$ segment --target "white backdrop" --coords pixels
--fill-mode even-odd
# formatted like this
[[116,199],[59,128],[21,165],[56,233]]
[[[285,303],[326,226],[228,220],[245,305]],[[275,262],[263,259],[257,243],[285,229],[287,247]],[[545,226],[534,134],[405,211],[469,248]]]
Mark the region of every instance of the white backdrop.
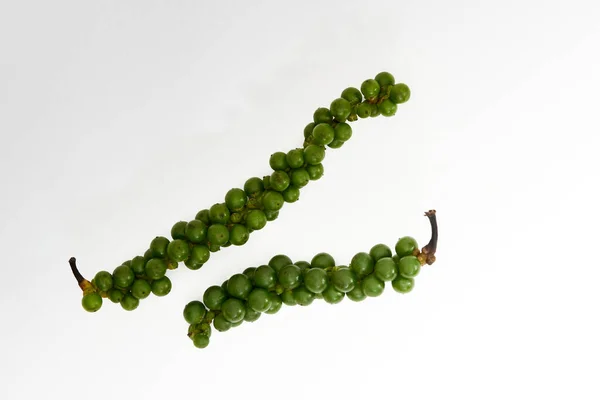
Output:
[[[599,347],[597,233],[598,140],[600,8],[595,1],[369,1],[290,2],[110,1],[3,2],[0,8],[1,242],[3,257],[0,397],[8,399],[205,398],[319,398],[504,399],[559,398],[598,399]],[[144,252],[155,235],[167,235],[174,221],[191,219],[197,211],[221,200],[228,189],[241,186],[247,177],[269,174],[268,155],[302,145],[302,131],[316,107],[327,106],[346,86],[354,86],[387,70],[412,88],[412,97],[393,117],[362,120],[353,125],[354,137],[340,149],[327,151],[324,178],[303,188],[299,202],[283,207],[279,219],[253,235],[245,246],[220,251],[200,271],[172,270],[173,291],[165,298],[149,297],[132,313],[108,302],[94,315],[82,310],[78,288],[66,261],[75,255],[86,277]],[[265,263],[279,252],[299,261],[328,250],[341,265],[378,242],[393,246],[399,236],[413,235],[424,245],[430,230],[422,211],[436,207],[441,228],[437,263],[422,270],[410,295],[398,295],[388,286],[382,296],[359,303],[346,300],[334,306],[317,301],[307,308],[291,307],[224,333],[214,332],[208,349],[197,350],[187,338],[182,306],[232,274]]]

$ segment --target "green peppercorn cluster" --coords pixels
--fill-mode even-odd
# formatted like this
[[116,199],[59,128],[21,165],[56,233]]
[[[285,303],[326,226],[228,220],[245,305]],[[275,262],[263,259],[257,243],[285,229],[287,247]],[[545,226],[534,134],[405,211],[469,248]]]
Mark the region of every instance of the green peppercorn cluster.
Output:
[[332,101],[329,108],[321,107],[314,112],[313,119],[304,129],[304,146],[285,152],[275,152],[270,156],[269,163],[274,172],[262,178],[254,177],[247,180],[242,188],[234,188],[228,191],[223,201],[198,212],[193,220],[176,222],[171,230],[171,239],[161,236],[155,238],[143,256],[137,256],[119,266],[111,273],[107,271],[99,271],[91,282],[91,287],[85,290],[82,305],[87,311],[94,312],[101,308],[103,296],[120,305],[126,310],[137,309],[140,300],[147,298],[151,293],[162,297],[171,291],[171,282],[166,275],[167,270],[176,268],[181,261],[190,269],[197,270],[209,260],[210,254],[230,245],[240,246],[247,242],[252,232],[264,228],[267,222],[275,220],[284,204],[296,202],[299,198],[301,189],[311,181],[320,179],[324,172],[323,164],[326,148],[339,148],[353,136],[349,122],[362,118],[395,115],[398,104],[408,101],[410,94],[409,88],[403,83],[396,83],[394,78],[389,72],[381,72],[375,78],[364,81],[359,89],[352,87],[343,90],[340,97]]
[[369,252],[359,252],[352,259],[349,266],[337,265],[333,257],[327,253],[319,253],[312,258],[311,262],[301,261],[294,262],[286,255],[276,255],[265,265],[248,268],[242,272],[232,276],[220,286],[211,286],[205,290],[202,301],[192,301],[185,306],[183,316],[189,325],[188,334],[196,347],[203,348],[208,345],[213,328],[220,332],[224,332],[243,323],[256,321],[263,313],[274,314],[280,310],[283,304],[290,306],[298,305],[305,306],[309,305],[316,299],[321,299],[331,304],[337,304],[347,297],[353,301],[358,302],[370,297],[378,297],[384,292],[385,282],[390,282],[394,290],[399,293],[408,293],[414,288],[414,279],[419,273],[422,263],[418,257],[419,253],[416,240],[407,236],[399,239],[395,247],[395,255],[386,244],[378,244],[372,247]]

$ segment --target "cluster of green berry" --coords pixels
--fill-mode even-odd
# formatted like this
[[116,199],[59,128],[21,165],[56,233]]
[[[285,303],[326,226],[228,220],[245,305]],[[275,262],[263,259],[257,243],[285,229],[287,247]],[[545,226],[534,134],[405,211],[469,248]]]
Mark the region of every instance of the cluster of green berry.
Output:
[[100,309],[103,297],[120,304],[124,310],[136,310],[140,301],[151,294],[162,297],[171,291],[171,282],[166,275],[167,270],[176,268],[181,261],[190,269],[197,270],[209,260],[210,254],[230,245],[240,246],[247,242],[251,232],[262,229],[268,222],[276,219],[284,203],[293,203],[299,199],[300,189],[313,180],[317,180],[323,176],[323,162],[326,147],[339,148],[352,136],[352,130],[348,122],[362,118],[394,115],[399,104],[409,100],[410,89],[403,83],[396,84],[391,73],[381,72],[373,79],[365,80],[359,89],[352,87],[345,89],[339,98],[335,99],[328,108],[319,108],[314,112],[313,121],[305,126],[303,147],[271,154],[269,163],[274,172],[262,178],[254,177],[247,180],[242,188],[234,188],[228,191],[223,202],[198,212],[194,220],[177,222],[171,229],[171,240],[164,236],[155,237],[143,256],[137,256],[117,267],[113,272],[99,271],[90,282],[83,278],[77,269],[74,258],[70,259],[71,268],[83,291],[82,305],[85,310],[94,312]]
[[337,304],[347,297],[353,301],[358,302],[370,297],[378,297],[384,292],[385,282],[390,282],[394,290],[399,293],[409,293],[413,288],[415,278],[424,264],[432,264],[435,260],[435,249],[437,241],[437,227],[435,217],[435,210],[425,213],[430,219],[432,226],[432,240],[422,250],[418,249],[416,240],[408,236],[400,238],[395,245],[395,255],[386,244],[378,244],[372,247],[369,252],[358,252],[351,260],[349,266],[337,265],[333,257],[327,253],[319,253],[312,258],[311,262],[301,261],[292,262],[290,258],[284,255],[276,255],[265,265],[248,268],[241,273],[235,274],[221,285],[208,287],[203,295],[203,301],[192,301],[185,306],[183,315],[189,326],[188,335],[196,347],[201,348],[208,346],[212,329],[224,332],[245,322],[255,322],[263,313],[274,314],[280,310],[283,304],[291,306],[297,305],[308,306],[316,299],[321,299],[331,304]]

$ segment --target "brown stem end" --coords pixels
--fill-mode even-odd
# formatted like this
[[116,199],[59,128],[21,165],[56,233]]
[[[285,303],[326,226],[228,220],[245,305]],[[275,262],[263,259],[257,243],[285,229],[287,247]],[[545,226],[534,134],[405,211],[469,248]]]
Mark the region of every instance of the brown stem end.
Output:
[[434,263],[436,259],[435,254],[437,248],[438,236],[438,229],[436,215],[436,210],[430,210],[425,212],[425,216],[427,216],[430,222],[431,226],[431,238],[428,244],[421,249],[421,254],[418,256],[422,263],[430,265]]

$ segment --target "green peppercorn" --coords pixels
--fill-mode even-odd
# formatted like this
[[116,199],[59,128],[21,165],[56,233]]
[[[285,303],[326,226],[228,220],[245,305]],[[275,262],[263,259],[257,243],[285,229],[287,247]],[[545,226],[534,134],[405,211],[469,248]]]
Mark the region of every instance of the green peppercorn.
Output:
[[286,155],[286,160],[290,168],[299,168],[303,166],[305,161],[304,160],[304,148],[297,148],[289,151]]
[[141,256],[137,256],[132,259],[132,261],[130,267],[136,276],[144,275],[145,271],[145,265],[147,260],[143,257]]
[[313,144],[320,145],[326,145],[330,143],[334,140],[335,136],[335,132],[333,127],[326,123],[321,123],[316,125],[314,129],[312,134],[313,140],[312,139]]
[[[304,159],[307,164],[311,165],[315,165],[320,164],[324,160],[325,156],[325,149],[323,146],[313,145],[308,145],[304,150]],[[337,124],[340,125],[342,124]]]
[[131,287],[131,294],[138,299],[143,299],[147,298],[150,294],[152,290],[151,285],[146,281],[142,279],[136,279],[133,283]]
[[297,168],[299,169],[293,169],[291,172],[291,182],[295,187],[300,188],[301,188],[307,185],[310,180],[310,177],[306,169],[302,168]]
[[206,314],[206,309],[204,304],[199,301],[190,301],[185,307],[183,311],[183,315],[185,320],[190,324],[197,324],[201,323]]
[[322,107],[316,110],[313,115],[313,119],[315,124],[324,123],[328,123],[332,122],[333,118],[329,109]]
[[225,199],[225,203],[228,209],[233,212],[242,210],[246,203],[248,198],[244,190],[238,188],[234,188],[229,190],[226,194]]
[[[284,202],[283,196],[278,192],[271,190],[269,190],[264,193],[262,200],[263,206],[266,211],[276,211],[280,210],[283,206]],[[268,220],[268,215],[267,218]]]
[[388,86],[394,85],[395,81],[395,79],[391,73],[387,72],[380,72],[380,73],[376,75],[375,80],[377,81],[381,88]]
[[314,293],[321,293],[327,288],[328,282],[327,274],[324,269],[318,268],[311,268],[307,270],[304,276],[304,284],[308,290]]
[[368,275],[374,271],[375,261],[371,255],[367,253],[363,252],[358,252],[352,259],[350,263],[350,268],[354,271],[358,278],[362,278]]
[[181,262],[186,260],[189,256],[190,249],[188,243],[183,240],[177,239],[170,242],[167,249],[167,254],[170,259],[176,262]]
[[122,265],[114,269],[112,276],[113,281],[113,285],[118,288],[127,288],[134,282],[135,276],[131,268],[125,265]]
[[363,82],[360,89],[365,98],[369,100],[375,99],[379,94],[380,90],[380,86],[379,84],[376,80],[372,79],[368,79]]
[[340,267],[331,273],[331,283],[337,290],[341,292],[346,293],[350,291],[355,287],[356,283],[356,277],[353,271],[347,267]]
[[300,193],[300,192],[299,188],[293,185],[290,185],[287,189],[282,192],[282,194],[283,198],[286,203],[291,203],[295,202],[299,199]]
[[260,230],[266,226],[267,220],[265,214],[262,210],[250,210],[246,216],[246,222],[245,220],[246,225],[249,229],[256,230]]
[[289,168],[289,166],[286,159],[286,153],[282,152],[275,152],[277,153],[273,153],[270,157],[269,163],[272,169],[276,171],[281,170],[285,170]]
[[207,238],[210,243],[214,245],[221,246],[225,244],[229,241],[229,231],[225,225],[219,224],[214,224],[208,227],[207,234]]
[[245,191],[247,195],[252,197],[257,195],[263,192],[264,190],[264,185],[262,179],[257,177],[252,177],[247,180],[244,185],[244,191]]
[[270,179],[270,184],[272,189],[281,192],[285,190],[290,184],[290,178],[286,172],[278,170],[272,173]]
[[[261,265],[255,270],[253,278],[254,285],[257,287],[266,289],[268,290],[274,288],[277,281],[277,274],[274,269],[267,265]],[[291,260],[288,262],[291,263]],[[277,263],[280,261],[276,261]]]
[[324,172],[324,168],[322,164],[319,164],[315,165],[309,165],[305,168],[308,173],[310,180],[317,180],[321,178],[323,176]]
[[182,239],[186,239],[192,243],[201,243],[205,240],[208,229],[208,226],[203,222],[199,220],[192,220],[186,224],[184,231],[184,238]]
[[184,239],[186,238],[185,234],[185,230],[187,223],[186,221],[179,221],[175,223],[171,229],[171,235],[173,239]]
[[347,297],[351,300],[355,302],[359,302],[363,300],[367,297],[362,288],[362,283],[360,283],[355,286],[352,290],[346,293]]
[[93,280],[93,281],[95,285],[99,290],[103,292],[107,291],[111,289],[113,285],[113,279],[111,274],[107,271],[99,271],[95,276]]
[[253,287],[251,280],[246,275],[237,273],[230,277],[227,284],[227,291],[230,296],[240,299],[244,300],[248,298],[249,293],[252,291]]
[[369,297],[376,297],[382,294],[384,290],[385,286],[383,281],[382,281],[373,274],[370,274],[363,279],[362,284],[362,288],[364,293]]
[[240,246],[246,243],[249,239],[249,234],[248,229],[243,225],[239,224],[235,224],[230,228],[230,232],[229,239],[230,243],[237,246]]
[[345,295],[344,293],[337,290],[332,284],[328,285],[326,289],[322,292],[323,298],[327,303],[332,304],[336,304],[342,301]]
[[387,245],[383,244],[378,244],[374,246],[373,246],[370,251],[369,253],[374,260],[375,262],[381,258],[388,257],[392,257],[392,253],[390,248]]
[[286,289],[293,289],[299,286],[302,280],[302,274],[300,268],[293,264],[289,264],[281,268],[278,273],[278,282]]
[[167,247],[170,241],[166,237],[158,236],[152,240],[150,246],[150,250],[153,257],[162,258],[166,257],[167,251]]
[[330,108],[332,116],[339,122],[343,122],[347,119],[351,112],[351,106],[350,102],[343,98],[339,98],[334,100],[331,104]]
[[243,302],[236,298],[229,298],[223,302],[221,308],[222,314],[225,319],[231,323],[239,322],[239,321],[243,320],[246,312],[246,308]]
[[166,262],[158,258],[154,258],[147,261],[145,268],[145,273],[147,277],[153,280],[161,279],[165,275],[167,270],[167,266]]
[[399,275],[397,278],[392,281],[392,286],[395,291],[399,293],[408,293],[413,289],[414,285],[414,279],[412,278],[407,278]]
[[390,257],[384,257],[379,259],[376,263],[374,267],[374,272],[376,277],[385,282],[394,280],[398,275],[398,268],[394,260]]
[[359,104],[362,100],[362,95],[360,91],[356,88],[352,87],[347,87],[349,88],[344,89],[341,94],[341,97],[346,100],[352,105],[354,105]]
[[215,285],[206,289],[203,295],[203,302],[206,307],[211,310],[220,310],[223,302],[227,299],[227,295],[224,289],[220,286]]
[[408,86],[402,83],[393,85],[390,91],[389,99],[396,104],[400,104],[405,102],[409,100],[410,96],[410,90]]
[[420,270],[421,265],[417,257],[413,256],[405,256],[400,259],[398,263],[399,274],[406,278],[413,278],[417,276]]
[[139,305],[139,299],[138,299],[131,294],[130,293],[126,293],[123,297],[120,303],[123,309],[127,311],[132,311],[136,309]]
[[170,293],[172,286],[171,280],[166,276],[152,282],[151,286],[151,290],[153,294],[160,297],[165,296]]
[[398,240],[395,246],[395,251],[398,257],[402,258],[409,255],[414,255],[418,250],[418,246],[417,241],[413,238],[409,236],[404,236]]
[[397,105],[387,98],[386,100],[385,100],[378,104],[378,109],[381,114],[382,115],[386,117],[394,116],[397,110]]
[[230,215],[230,211],[227,207],[225,203],[217,203],[212,206],[209,210],[209,217],[212,223],[217,224],[226,224],[229,220]]
[[335,266],[335,260],[330,254],[322,252],[323,253],[319,253],[312,258],[311,262],[311,266],[314,268],[330,268]]
[[82,301],[82,306],[86,311],[91,312],[95,312],[97,311],[101,308],[102,304],[102,297],[97,293],[93,292],[87,294],[83,296]]
[[344,142],[350,139],[352,135],[352,128],[346,123],[338,123],[334,129],[335,134],[334,136],[334,140],[338,140],[342,142]]

